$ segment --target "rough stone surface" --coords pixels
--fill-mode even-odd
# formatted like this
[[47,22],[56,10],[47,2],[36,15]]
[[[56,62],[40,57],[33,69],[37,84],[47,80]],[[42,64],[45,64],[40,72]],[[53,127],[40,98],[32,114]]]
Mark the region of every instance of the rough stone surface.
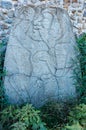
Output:
[[1,1],[1,4],[2,8],[9,9],[13,8],[12,7],[12,3],[8,1]]
[[7,48],[5,60],[5,66],[7,73],[6,77],[5,78],[4,84],[6,91],[6,95],[7,95],[10,102],[13,103],[31,102],[33,105],[38,107],[42,105],[47,101],[52,100],[66,100],[70,98],[75,96],[75,87],[73,86],[73,82],[71,77],[72,75],[72,71],[73,67],[71,63],[71,58],[75,58],[74,46],[75,44],[75,39],[73,35],[71,24],[69,17],[66,11],[60,8],[48,6],[44,6],[40,5],[39,7],[31,6],[29,6],[23,7],[18,10],[17,9],[15,21],[13,26],[12,29],[9,42]]
[[[31,2],[34,3],[39,3],[37,2],[41,1],[45,2],[45,0],[4,0],[0,0],[0,22],[4,23],[2,25],[0,23],[0,43],[2,42],[7,43],[9,39],[9,35],[11,28],[13,21],[14,23],[15,11],[17,7],[18,9],[21,5],[25,5],[23,6],[30,4]],[[86,32],[86,17],[83,16],[86,16],[85,14],[86,10],[86,0],[80,0],[82,1],[74,0],[71,1],[67,0],[46,0],[47,2],[53,4],[53,1],[56,5],[57,6],[63,8],[68,11],[70,17],[72,22],[73,28],[73,30],[74,34],[78,36],[83,33]],[[1,29],[1,25],[2,27],[5,23],[6,24],[7,22],[9,27],[10,24],[10,28],[8,27],[8,29],[6,28]],[[6,35],[2,36],[3,32]]]

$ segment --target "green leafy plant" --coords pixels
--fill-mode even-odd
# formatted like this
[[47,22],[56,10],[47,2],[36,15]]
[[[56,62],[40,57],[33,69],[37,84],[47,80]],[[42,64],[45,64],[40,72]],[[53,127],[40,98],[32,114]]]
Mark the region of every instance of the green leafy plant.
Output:
[[4,88],[3,83],[3,79],[6,73],[5,69],[3,69],[4,64],[5,52],[5,46],[7,46],[3,43],[0,43],[0,110],[1,110],[6,106],[7,102],[6,97],[5,99]]
[[78,101],[81,103],[85,103],[86,105],[86,34],[83,34],[81,37],[77,38],[77,43],[78,49],[77,54],[78,52],[77,58],[78,59],[74,61],[76,67],[74,69],[73,79],[74,79],[77,92]]
[[75,123],[70,126],[69,125],[65,126],[66,129],[64,130],[86,130],[78,123],[80,122],[77,122]]
[[78,105],[74,108],[73,109],[70,113],[69,116],[69,121],[71,122],[75,122],[76,121],[77,122],[78,121],[81,125],[86,127],[86,105],[85,104],[82,104]]
[[16,120],[16,116],[15,116],[17,111],[20,109],[16,109],[18,108],[12,105],[9,105],[11,106],[7,106],[4,110],[1,111],[0,115],[1,115],[0,119],[1,123],[4,127],[5,128],[8,130],[11,124],[13,124]]
[[[26,130],[27,128],[25,124],[26,123],[21,122],[18,122],[14,123],[12,126],[11,124],[12,130]],[[28,130],[30,130],[29,128]]]
[[45,126],[45,123],[42,122],[40,116],[40,111],[36,110],[34,110],[36,109],[31,106],[33,105],[29,105],[27,104],[22,107],[16,107],[12,106],[12,105],[8,107],[1,112],[1,122],[3,126],[6,130],[11,130],[9,129],[16,130],[23,130],[21,129],[26,130],[30,130],[28,129],[33,130],[47,130]]
[[69,120],[68,124],[69,125],[65,126],[66,130],[86,130],[86,105],[85,104],[81,104],[79,105],[78,105],[72,109],[72,110],[69,114],[69,118],[68,116]]
[[63,126],[68,122],[68,120],[67,116],[68,116],[71,109],[71,106],[72,108],[74,104],[66,102],[64,103],[52,102],[50,102],[48,103],[41,108],[41,118],[42,118],[45,123],[46,121],[47,126],[51,129],[52,128],[56,130],[57,127],[58,129]]

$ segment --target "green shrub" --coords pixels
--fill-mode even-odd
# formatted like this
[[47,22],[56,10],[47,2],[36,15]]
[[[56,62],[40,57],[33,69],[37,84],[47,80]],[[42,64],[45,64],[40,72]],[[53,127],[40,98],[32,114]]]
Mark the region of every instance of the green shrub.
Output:
[[76,62],[77,66],[74,70],[74,73],[75,77],[74,77],[76,80],[76,84],[75,84],[77,89],[78,97],[78,98],[81,103],[85,103],[86,105],[86,34],[83,35],[79,38],[77,40],[78,48],[80,53],[79,54],[77,57],[77,58],[79,62],[79,64],[77,63]]
[[68,124],[65,128],[68,130],[86,130],[86,105],[85,104],[82,104],[78,105],[72,109],[72,110],[69,114],[69,118],[68,116],[69,120]]
[[70,126],[69,125],[65,126],[65,129],[63,130],[86,130],[78,123],[80,122],[77,122],[75,123]]
[[4,94],[3,80],[3,79],[6,73],[5,69],[3,69],[4,63],[5,53],[5,49],[6,45],[4,43],[0,43],[0,110],[1,110],[6,106],[7,102],[7,101]]
[[69,103],[60,103],[54,102],[50,102],[48,103],[41,108],[41,117],[43,120],[51,130],[52,127],[54,129],[55,127],[55,130],[56,130],[57,126],[58,128],[58,129],[66,124],[68,120],[67,116],[68,116],[71,109],[71,107],[75,104]]
[[4,128],[4,129],[8,130],[12,129],[10,130],[30,130],[28,129],[33,130],[47,130],[45,126],[45,123],[42,122],[40,117],[40,113],[39,111],[34,109],[32,106],[33,105],[30,105],[26,104],[26,105],[22,107],[12,106],[12,105],[8,107],[1,112],[1,122]]

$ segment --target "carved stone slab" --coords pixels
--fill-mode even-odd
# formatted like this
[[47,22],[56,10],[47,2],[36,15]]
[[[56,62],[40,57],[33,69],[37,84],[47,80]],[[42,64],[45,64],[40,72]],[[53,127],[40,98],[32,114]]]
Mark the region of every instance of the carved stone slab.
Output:
[[75,47],[75,39],[73,35],[72,29],[69,17],[67,13],[67,12],[60,8],[53,6],[39,5],[41,6],[28,5],[28,6],[19,8],[16,13],[16,17],[10,36],[9,42],[7,48],[5,60],[5,66],[7,73],[5,77],[4,84],[9,101],[14,104],[15,103],[20,104],[24,102],[29,102],[33,104],[34,106],[39,107],[43,105],[46,102],[50,100],[66,100],[72,97],[75,97],[75,88],[73,85],[73,81],[71,77],[72,76],[73,68],[71,61],[72,58],[75,58],[74,45]]

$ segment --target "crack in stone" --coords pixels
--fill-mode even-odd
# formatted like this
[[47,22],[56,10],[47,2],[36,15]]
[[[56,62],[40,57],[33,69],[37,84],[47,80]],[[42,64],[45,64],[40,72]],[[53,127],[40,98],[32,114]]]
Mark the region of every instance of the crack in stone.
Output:
[[[11,95],[8,95],[10,102],[25,102],[23,101],[29,102],[38,107],[48,100],[51,99],[63,100],[73,93],[75,94],[75,88],[74,88],[72,79],[70,78],[72,74],[71,74],[73,66],[73,65],[70,64],[70,59],[75,57],[75,54],[73,48],[75,41],[72,30],[69,18],[66,12],[59,8],[46,7],[34,7],[28,6],[30,7],[25,7],[18,10],[18,14],[15,21],[11,32],[10,39],[7,50],[6,55],[6,59],[5,66],[8,72],[7,77],[6,75],[4,83],[6,88],[7,86],[7,92],[8,94],[8,89],[11,94]],[[11,87],[15,89],[15,93],[18,91],[20,99],[15,100],[12,97],[12,94]],[[10,63],[7,62],[9,58],[10,56]],[[21,97],[25,99],[22,101]],[[32,11],[29,13],[28,15],[28,11]],[[11,50],[9,55],[9,49]],[[9,81],[5,80],[9,78]],[[31,21],[30,19],[29,17],[31,17]],[[69,88],[69,92],[68,94],[68,90]]]

